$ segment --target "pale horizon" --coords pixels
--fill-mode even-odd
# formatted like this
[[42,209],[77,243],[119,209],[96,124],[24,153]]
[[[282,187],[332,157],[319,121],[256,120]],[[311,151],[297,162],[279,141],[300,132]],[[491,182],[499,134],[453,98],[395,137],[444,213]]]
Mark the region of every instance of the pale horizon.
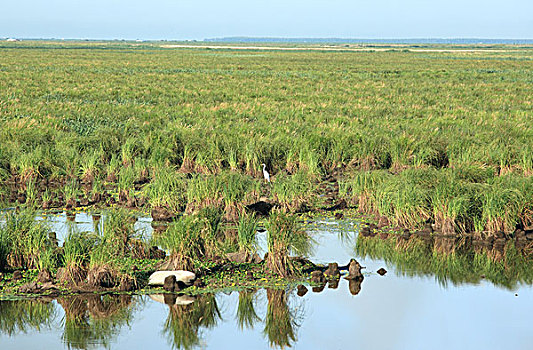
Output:
[[156,0],[149,3],[137,0],[128,1],[116,0],[96,0],[89,3],[82,1],[52,0],[47,2],[32,0],[4,3],[0,16],[0,37],[47,39],[55,38],[109,40],[199,40],[230,37],[273,38],[308,38],[385,39],[389,40],[434,38],[439,39],[493,39],[528,40],[533,39],[533,2],[525,0],[511,0],[505,3],[494,0],[484,1],[476,0],[465,3],[459,0],[441,1],[410,0],[402,1],[387,0],[376,2],[337,0],[318,0],[300,1],[264,0],[252,2],[241,0],[219,2],[211,0],[195,1]]

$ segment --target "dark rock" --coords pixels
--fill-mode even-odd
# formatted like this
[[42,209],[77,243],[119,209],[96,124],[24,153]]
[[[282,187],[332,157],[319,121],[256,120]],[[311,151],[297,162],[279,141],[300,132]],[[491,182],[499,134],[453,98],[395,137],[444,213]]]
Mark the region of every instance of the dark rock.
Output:
[[318,270],[316,270],[311,272],[311,282],[314,283],[324,284],[326,283],[326,279],[322,271]]
[[377,273],[382,276],[386,274],[387,272],[388,271],[383,268],[379,268],[381,269],[377,270]]
[[329,263],[328,267],[324,272],[324,276],[325,274],[326,278],[338,278],[340,277],[340,273],[338,265],[339,264],[335,262],[333,263]]
[[351,259],[348,268],[348,275],[343,278],[350,280],[353,279],[360,279],[362,276],[361,270],[362,268],[360,264],[354,259]]
[[258,202],[248,205],[245,206],[246,210],[250,212],[254,212],[262,216],[268,216],[271,210],[274,206],[273,204],[263,201],[258,201]]
[[312,287],[312,291],[315,293],[319,293],[323,291],[325,288],[326,284],[325,283],[319,286]]
[[165,278],[163,286],[163,289],[170,292],[174,292],[175,291],[176,283],[176,279],[175,275],[170,275]]
[[11,278],[15,281],[20,280],[23,278],[22,273],[21,271],[17,270],[13,272],[13,277]]
[[112,273],[108,269],[104,268],[96,268],[98,269],[91,270],[88,275],[88,282],[90,286],[96,287],[111,288],[115,286],[116,282],[114,277]]
[[297,288],[297,294],[299,297],[303,297],[308,291],[308,288],[303,285],[298,285]]
[[50,271],[46,269],[45,269],[43,270],[42,270],[38,273],[37,280],[40,283],[44,283],[51,282],[52,280],[52,275]]
[[177,295],[173,294],[164,294],[164,303],[167,305],[171,306],[175,305],[177,299]]

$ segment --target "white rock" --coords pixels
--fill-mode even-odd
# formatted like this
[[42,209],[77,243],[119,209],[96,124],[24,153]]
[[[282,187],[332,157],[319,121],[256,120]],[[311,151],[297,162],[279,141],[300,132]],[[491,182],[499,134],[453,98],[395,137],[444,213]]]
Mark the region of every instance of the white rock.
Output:
[[149,278],[148,284],[152,286],[162,286],[166,277],[173,275],[176,277],[176,281],[181,281],[187,285],[191,285],[193,281],[194,281],[196,277],[194,273],[189,271],[181,270],[174,271],[157,271],[152,274]]

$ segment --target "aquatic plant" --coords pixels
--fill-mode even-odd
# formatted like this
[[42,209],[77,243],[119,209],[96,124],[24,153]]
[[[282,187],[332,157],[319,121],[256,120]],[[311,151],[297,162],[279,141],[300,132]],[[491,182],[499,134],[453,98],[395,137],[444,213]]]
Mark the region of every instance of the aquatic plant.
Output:
[[295,274],[296,270],[289,256],[291,251],[297,254],[304,254],[308,252],[310,239],[306,232],[301,230],[296,218],[280,211],[273,211],[266,222],[268,255],[266,259],[266,267],[274,273],[284,277],[288,277]]
[[153,242],[163,248],[168,250],[170,255],[165,263],[161,268],[165,270],[173,270],[180,269],[192,271],[194,267],[194,260],[200,259],[205,256],[206,252],[205,247],[205,240],[203,234],[205,227],[205,222],[195,215],[186,215],[181,217],[176,221],[171,223],[163,234],[153,237]]
[[24,210],[19,213],[10,212],[5,214],[5,223],[0,226],[0,269],[4,269],[8,266],[12,268],[36,268],[41,265],[47,265],[52,264],[52,261],[44,262],[47,255],[52,248],[53,244],[48,234],[49,230],[47,226],[44,222],[35,220],[35,213],[30,210]]
[[258,221],[254,213],[248,214],[243,210],[239,218],[237,229],[237,234],[239,249],[241,252],[245,252],[249,254],[255,253],[257,246],[256,234],[259,227]]

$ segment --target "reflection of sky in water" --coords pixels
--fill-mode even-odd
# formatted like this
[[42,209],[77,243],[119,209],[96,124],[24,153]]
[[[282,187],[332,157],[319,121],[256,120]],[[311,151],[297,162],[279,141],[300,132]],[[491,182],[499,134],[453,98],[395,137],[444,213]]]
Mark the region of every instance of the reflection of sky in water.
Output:
[[[467,284],[442,286],[433,277],[412,277],[398,276],[393,266],[378,260],[359,258],[361,265],[366,266],[366,276],[360,293],[356,296],[349,294],[347,280],[341,280],[337,289],[326,289],[321,293],[308,292],[303,298],[297,297],[293,291],[289,297],[290,308],[299,310],[296,349],[493,349],[529,349],[533,340],[530,323],[533,310],[533,288],[524,285],[512,291],[504,290],[484,281],[475,286]],[[214,328],[200,330],[201,348],[220,349],[267,349],[270,345],[263,332],[264,324],[261,320],[252,330],[239,330],[236,318],[239,292],[217,294],[216,299],[223,318]],[[129,327],[125,326],[112,342],[111,349],[135,349],[142,348],[165,349],[170,348],[166,335],[162,334],[163,325],[168,315],[169,307],[143,296],[144,303],[134,315]],[[348,223],[327,221],[308,227],[317,243],[311,260],[322,263],[335,261],[343,266],[354,256],[355,234],[356,228]],[[33,331],[10,338],[0,334],[0,349],[36,348],[62,348],[61,338],[63,309],[57,304],[58,315],[54,328],[38,333]],[[264,289],[257,292],[256,312],[264,322],[267,308],[267,298]],[[383,266],[389,271],[383,278],[374,272]],[[93,225],[88,217],[80,216],[81,225]]]

